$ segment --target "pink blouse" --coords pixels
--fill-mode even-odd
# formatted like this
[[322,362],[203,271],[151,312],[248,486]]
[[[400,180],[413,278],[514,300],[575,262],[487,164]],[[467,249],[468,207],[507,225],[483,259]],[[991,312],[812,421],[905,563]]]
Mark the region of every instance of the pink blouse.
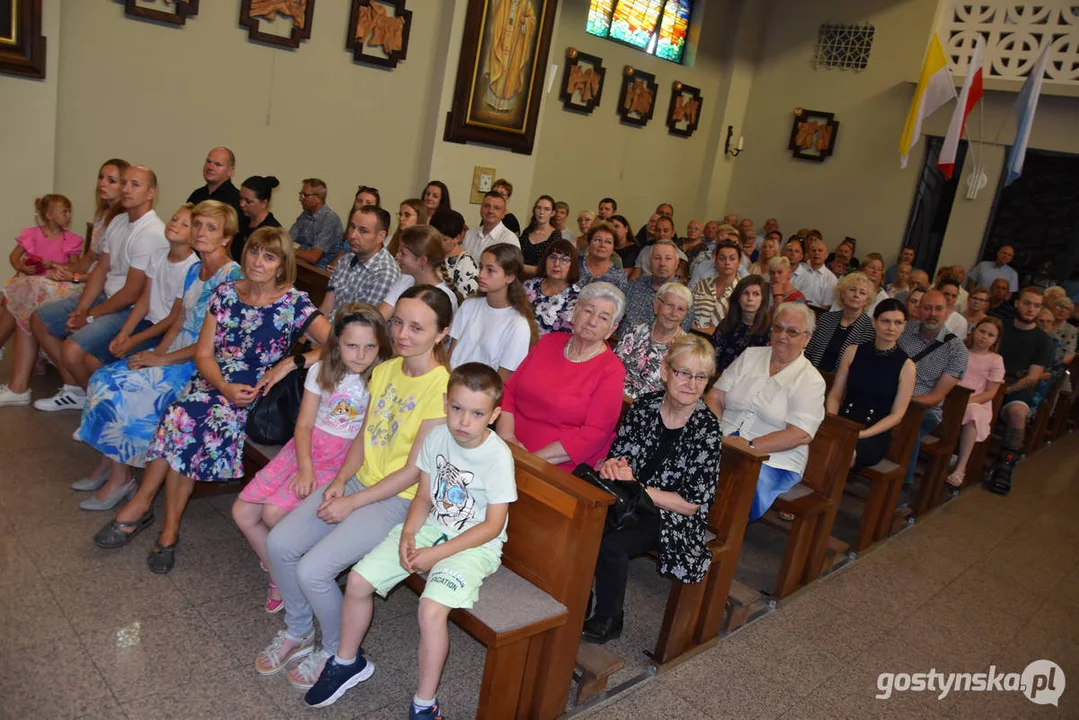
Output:
[[17,242],[25,251],[29,255],[59,263],[67,263],[72,255],[82,255],[83,238],[69,231],[64,231],[62,237],[54,239],[48,239],[40,225],[24,229],[17,238]]
[[615,436],[616,427],[621,413],[625,368],[613,351],[607,349],[594,358],[583,363],[573,363],[565,358],[563,352],[572,335],[563,331],[546,335],[534,346],[506,384],[502,405],[504,411],[514,414],[515,436],[531,453],[559,440],[571,460],[559,466],[570,472],[579,464],[584,463],[593,466],[604,459]]

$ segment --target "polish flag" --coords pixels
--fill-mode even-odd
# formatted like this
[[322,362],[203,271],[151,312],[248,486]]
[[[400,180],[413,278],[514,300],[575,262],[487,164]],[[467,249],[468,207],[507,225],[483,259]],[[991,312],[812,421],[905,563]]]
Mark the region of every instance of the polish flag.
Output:
[[949,126],[937,164],[946,180],[951,180],[960,139],[964,131],[967,118],[973,108],[983,96],[983,71],[982,64],[984,40],[979,33],[969,63],[966,77],[950,122]]

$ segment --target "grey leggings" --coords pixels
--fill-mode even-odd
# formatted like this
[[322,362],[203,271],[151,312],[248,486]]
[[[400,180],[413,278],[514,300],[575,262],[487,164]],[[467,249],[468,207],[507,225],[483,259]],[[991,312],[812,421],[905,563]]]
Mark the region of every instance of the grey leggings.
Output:
[[[336,576],[364,556],[386,537],[395,525],[404,521],[409,502],[397,496],[366,505],[352,512],[339,524],[327,524],[317,517],[317,510],[322,501],[322,491],[317,489],[273,528],[267,539],[267,556],[272,574],[284,601],[286,627],[290,636],[301,639],[313,629],[313,617],[317,618],[322,631],[322,647],[329,652],[336,653],[339,644],[342,606],[342,595],[335,581]],[[353,477],[345,486],[345,496],[363,491],[363,486]]]

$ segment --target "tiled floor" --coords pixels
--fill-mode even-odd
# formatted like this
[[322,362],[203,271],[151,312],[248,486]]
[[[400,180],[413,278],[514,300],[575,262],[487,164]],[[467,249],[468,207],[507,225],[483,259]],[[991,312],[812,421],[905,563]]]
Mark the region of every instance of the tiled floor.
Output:
[[[1024,462],[1017,472],[1015,493],[1006,500],[974,490],[698,657],[637,687],[596,710],[591,717],[630,715],[649,718],[1079,717],[1079,570],[1074,550],[1079,537],[1079,437],[1070,437]],[[232,498],[195,501],[187,512],[176,571],[165,577],[150,575],[143,562],[154,533],[146,532],[125,549],[106,552],[93,547],[91,536],[111,515],[81,511],[68,485],[91,465],[92,452],[69,439],[78,416],[0,408],[0,718],[335,718],[401,718],[415,682],[416,598],[405,589],[379,605],[366,649],[378,667],[374,677],[327,711],[310,711],[282,675],[262,679],[251,668],[255,655],[281,626],[281,619],[261,611],[266,578],[227,514]],[[1034,705],[1017,693],[957,693],[938,701],[927,693],[898,693],[887,701],[874,699],[879,672],[980,671],[994,665],[1003,672],[1021,671],[1031,660],[1053,659],[1073,681],[1058,707]],[[653,644],[667,586],[645,560],[633,565],[625,635],[609,646],[628,660],[616,682],[637,675],[647,664],[641,651]],[[474,716],[484,649],[453,627],[451,656],[440,696],[451,718]],[[35,380],[37,397],[52,388],[51,380]]]

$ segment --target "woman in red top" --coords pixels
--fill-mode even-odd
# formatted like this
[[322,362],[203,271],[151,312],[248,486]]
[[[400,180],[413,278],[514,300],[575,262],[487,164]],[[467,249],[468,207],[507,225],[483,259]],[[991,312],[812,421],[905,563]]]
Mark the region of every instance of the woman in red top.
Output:
[[802,292],[796,289],[791,282],[792,271],[789,259],[784,256],[778,256],[771,259],[768,264],[768,273],[770,280],[771,295],[770,300],[770,307],[777,307],[785,302],[794,302],[805,303],[806,299]]
[[506,383],[497,430],[502,439],[570,472],[581,462],[593,467],[604,459],[613,440],[621,411],[625,368],[607,343],[624,313],[625,299],[621,291],[608,282],[593,282],[581,290],[573,317],[573,332],[547,333],[532,349]]

